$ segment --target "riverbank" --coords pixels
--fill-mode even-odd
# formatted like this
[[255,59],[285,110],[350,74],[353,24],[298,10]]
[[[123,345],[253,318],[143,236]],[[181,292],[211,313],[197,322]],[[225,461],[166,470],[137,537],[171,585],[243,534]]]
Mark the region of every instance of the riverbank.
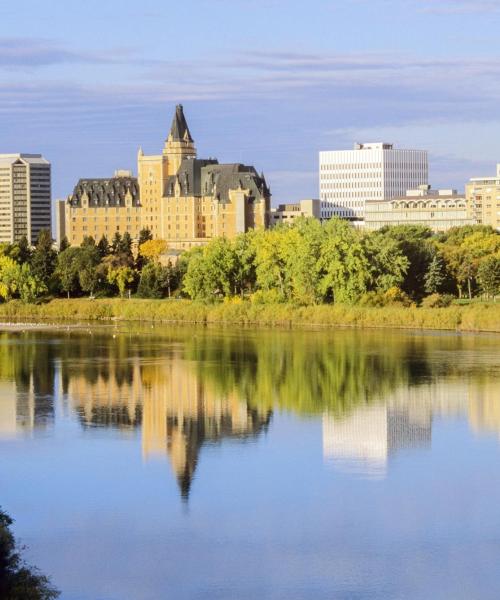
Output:
[[454,305],[444,308],[426,308],[390,306],[381,308],[333,305],[298,307],[288,305],[254,304],[248,302],[207,305],[186,300],[103,299],[95,300],[81,299],[58,299],[42,304],[24,304],[19,301],[13,301],[0,305],[0,320],[12,325],[16,321],[28,321],[32,324],[41,321],[137,321],[142,322],[241,325],[253,325],[273,327],[311,327],[401,328],[474,332],[500,332],[500,304],[474,304],[462,306]]

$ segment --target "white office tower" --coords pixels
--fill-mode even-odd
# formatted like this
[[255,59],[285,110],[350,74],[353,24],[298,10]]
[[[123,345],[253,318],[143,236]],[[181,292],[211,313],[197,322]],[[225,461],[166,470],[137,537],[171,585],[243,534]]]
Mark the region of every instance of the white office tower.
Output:
[[428,159],[426,151],[414,150],[394,149],[392,144],[376,143],[365,144],[355,144],[354,150],[338,151],[321,151],[319,157],[319,178],[321,209],[321,217],[327,219],[336,216],[354,220],[363,219],[366,200],[387,200],[404,195],[408,189],[415,189],[428,182]]
[[0,242],[13,243],[26,236],[30,244],[35,243],[41,229],[51,229],[51,170],[50,163],[39,154],[0,154]]

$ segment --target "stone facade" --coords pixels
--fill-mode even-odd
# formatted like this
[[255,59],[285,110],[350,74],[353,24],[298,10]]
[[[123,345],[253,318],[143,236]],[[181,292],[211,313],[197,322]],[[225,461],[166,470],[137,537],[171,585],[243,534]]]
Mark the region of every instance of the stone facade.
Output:
[[466,188],[467,205],[470,217],[474,219],[477,223],[490,226],[500,231],[500,164],[498,164],[496,176],[480,178],[472,178]]

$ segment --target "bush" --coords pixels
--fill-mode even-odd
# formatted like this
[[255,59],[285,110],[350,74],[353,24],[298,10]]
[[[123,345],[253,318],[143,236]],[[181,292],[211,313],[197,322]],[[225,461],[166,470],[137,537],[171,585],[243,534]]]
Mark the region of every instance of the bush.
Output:
[[368,292],[362,296],[359,303],[361,306],[376,307],[383,307],[393,305],[408,307],[412,305],[412,300],[404,291],[397,287],[392,287],[385,292]]
[[422,307],[427,308],[442,308],[449,307],[452,303],[455,298],[451,295],[447,294],[441,295],[443,294],[434,293],[424,298],[422,302]]

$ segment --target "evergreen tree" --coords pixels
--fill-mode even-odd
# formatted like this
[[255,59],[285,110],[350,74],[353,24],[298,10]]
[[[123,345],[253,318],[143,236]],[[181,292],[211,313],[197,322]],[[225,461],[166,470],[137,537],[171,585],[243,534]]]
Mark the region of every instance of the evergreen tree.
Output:
[[81,248],[94,247],[96,246],[96,243],[94,238],[92,237],[94,236],[84,236],[83,240],[81,244]]
[[149,229],[145,228],[146,229],[142,229],[139,233],[138,241],[138,245],[140,246],[147,241],[152,240],[153,238],[151,231]]
[[447,279],[445,264],[442,256],[438,253],[436,253],[433,258],[425,275],[424,283],[425,291],[429,294],[438,293],[442,291]]
[[111,249],[113,254],[117,254],[120,253],[122,238],[119,232],[120,231],[116,231],[113,238],[111,245]]
[[107,238],[104,234],[97,245],[101,259],[102,259],[110,254],[110,246]]
[[36,244],[35,249],[31,257],[31,270],[33,275],[48,286],[51,277],[54,272],[56,265],[57,252],[53,249],[53,240],[49,231],[45,229],[40,231]]
[[132,258],[132,240],[130,234],[127,232],[125,232],[122,237],[119,246],[119,253],[122,254],[126,255],[128,257]]
[[66,236],[64,236],[61,241],[60,243],[59,250],[60,253],[70,247],[69,241],[68,240]]
[[23,264],[30,261],[32,254],[32,250],[29,244],[28,240],[26,236],[22,236],[20,240],[12,245],[9,252],[9,255],[20,264]]

